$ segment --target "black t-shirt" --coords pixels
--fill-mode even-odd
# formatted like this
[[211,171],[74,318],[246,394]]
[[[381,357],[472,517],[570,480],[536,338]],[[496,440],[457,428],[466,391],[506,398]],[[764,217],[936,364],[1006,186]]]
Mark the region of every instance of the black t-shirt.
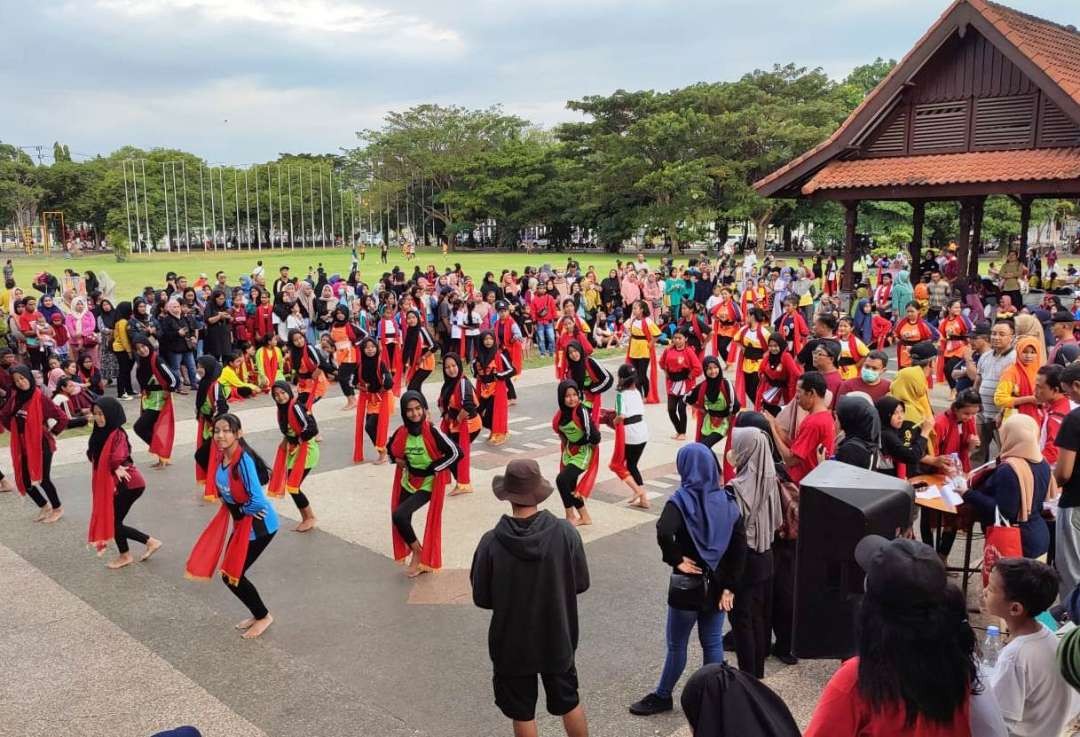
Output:
[[[1055,441],[1058,449],[1080,452],[1080,407],[1069,412],[1061,424]],[[1080,507],[1080,462],[1074,465],[1072,475],[1064,485],[1059,502],[1059,507],[1064,508]]]

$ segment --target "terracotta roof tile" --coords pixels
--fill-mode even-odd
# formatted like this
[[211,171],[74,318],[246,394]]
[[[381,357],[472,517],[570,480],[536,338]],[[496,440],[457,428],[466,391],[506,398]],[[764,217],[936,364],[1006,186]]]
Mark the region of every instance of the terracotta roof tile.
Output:
[[984,152],[847,160],[835,160],[829,163],[803,186],[801,191],[803,195],[810,195],[820,190],[921,185],[935,185],[1025,181],[1029,180],[1080,179],[1080,148],[1059,148],[1053,149]]

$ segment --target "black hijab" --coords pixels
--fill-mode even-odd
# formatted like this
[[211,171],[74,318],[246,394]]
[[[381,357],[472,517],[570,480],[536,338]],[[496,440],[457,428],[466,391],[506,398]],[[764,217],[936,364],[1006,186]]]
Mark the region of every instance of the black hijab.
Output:
[[767,686],[752,676],[723,663],[705,665],[689,678],[681,694],[681,705],[695,737],[800,737],[799,728],[783,700]]
[[202,379],[200,379],[196,394],[196,410],[197,416],[200,411],[206,399],[211,384],[218,379],[222,371],[221,365],[216,358],[210,355],[204,355],[199,358],[196,365],[203,368],[204,372]]
[[562,425],[569,423],[573,417],[573,410],[566,405],[565,400],[566,394],[570,389],[574,389],[578,394],[580,399],[581,394],[581,390],[578,384],[569,378],[559,383],[557,390],[557,400],[560,411],[560,417],[559,424]]
[[[303,353],[307,346],[307,338],[303,331],[294,328],[288,331],[287,338],[287,342],[290,353],[290,359],[293,370],[299,372],[302,363]],[[299,335],[304,336],[305,346],[301,347],[296,347],[293,341],[294,335]]]
[[[117,312],[110,300],[106,299],[102,299],[99,303],[95,312],[97,316],[101,321],[104,328],[109,330],[113,329],[117,316]],[[109,304],[109,311],[104,310],[104,304]]]
[[[380,367],[380,351],[378,343],[375,339],[369,336],[364,338],[359,344],[359,378],[369,392],[378,392],[382,390],[382,373]],[[369,357],[364,351],[365,346],[370,343],[375,346],[375,355]]]
[[116,320],[130,320],[132,313],[132,303],[129,301],[124,301],[115,305],[114,314],[115,312],[114,324]]
[[16,393],[16,409],[21,408],[32,396],[37,387],[37,383],[31,369],[24,365],[17,365],[10,368],[9,372],[13,377],[17,374],[24,376],[29,382],[30,386],[25,390],[18,389],[13,383],[12,387]]
[[89,441],[88,450],[88,456],[93,463],[97,462],[108,438],[115,429],[124,432],[122,427],[126,421],[126,415],[122,404],[116,399],[112,397],[100,397],[95,404],[102,412],[105,418],[105,423],[104,427],[98,427],[95,422]]
[[[405,327],[405,334],[403,348],[403,355],[405,362],[410,363],[415,354],[417,342],[420,338],[420,334],[421,320],[420,313],[415,310],[411,310],[406,314]],[[413,326],[408,325],[407,318],[409,314],[417,315],[417,324]]]
[[450,406],[450,401],[461,380],[464,379],[464,372],[461,358],[455,353],[447,353],[443,358],[443,367],[448,360],[454,362],[458,368],[458,376],[454,378],[447,377],[444,370],[444,382],[440,392],[439,405],[444,410]]
[[[494,334],[491,330],[483,330],[478,335],[476,347],[477,357],[476,359],[481,369],[485,368],[495,357],[499,349]],[[493,342],[491,347],[486,347],[483,342],[486,336],[490,336]]]
[[[406,431],[415,436],[420,434],[423,422],[427,421],[428,404],[424,396],[420,391],[410,390],[403,393],[401,397],[401,415]],[[410,422],[406,415],[406,407],[410,401],[416,401],[420,404],[424,411],[424,416],[422,420],[418,422]]]
[[[279,429],[283,435],[287,435],[290,429],[288,414],[290,406],[295,395],[292,386],[288,383],[282,380],[278,380],[271,386],[271,396],[275,403],[277,411],[277,418]],[[273,394],[274,389],[281,389],[288,395],[289,399],[283,404],[278,403]]]
[[[773,332],[769,336],[766,342],[766,357],[771,368],[775,368],[779,366],[783,354],[787,349],[787,341],[777,332]],[[769,343],[775,343],[781,350],[774,355],[768,348]]]
[[[704,385],[705,399],[709,402],[715,402],[721,393],[723,378],[722,368],[718,359],[713,356],[707,356],[702,363],[702,374],[704,381]],[[710,364],[715,364],[720,370],[716,378],[709,378],[706,371]]]
[[[585,387],[586,373],[586,355],[579,341],[575,340],[569,342],[564,349],[564,354],[566,361],[568,372],[568,376],[576,383],[580,390]],[[576,362],[570,358],[569,352],[571,348],[575,348],[578,352],[579,358]]]
[[[131,341],[136,360],[136,376],[140,389],[146,388],[150,383],[153,378],[153,365],[157,358],[157,354],[150,340],[145,336],[139,336]],[[139,345],[145,345],[150,351],[146,357],[142,357],[134,348]],[[167,387],[159,387],[164,390]]]
[[[836,407],[836,415],[846,438],[857,438],[874,446],[879,443],[882,422],[879,413],[871,403],[859,396],[843,396],[838,401]],[[900,402],[891,397],[882,397],[895,400],[889,415]]]
[[331,313],[332,322],[335,327],[344,327],[349,321],[349,314],[347,309],[341,306],[337,306]]

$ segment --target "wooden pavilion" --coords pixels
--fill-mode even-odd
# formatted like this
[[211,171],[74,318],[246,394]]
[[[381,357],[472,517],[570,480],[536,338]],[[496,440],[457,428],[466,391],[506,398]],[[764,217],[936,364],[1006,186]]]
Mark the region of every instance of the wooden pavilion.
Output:
[[911,202],[914,212],[912,254],[915,269],[920,261],[925,202],[952,200],[960,202],[960,226],[956,244],[963,272],[977,274],[978,250],[985,198],[989,195],[1009,195],[1021,207],[1021,249],[1026,251],[1032,201],[1038,198],[1080,197],[1080,34],[1074,26],[1059,25],[986,0],[955,0],[920,40],[828,139],[753,185],[762,196],[839,201],[846,207],[843,288],[852,289],[858,202],[869,200],[895,200]]

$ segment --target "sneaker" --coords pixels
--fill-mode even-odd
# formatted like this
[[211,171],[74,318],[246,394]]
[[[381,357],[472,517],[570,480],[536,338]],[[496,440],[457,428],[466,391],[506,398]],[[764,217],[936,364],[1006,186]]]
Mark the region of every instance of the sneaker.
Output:
[[123,394],[118,397],[119,400],[128,401],[132,400],[133,396],[129,394]]
[[642,716],[648,716],[673,710],[673,701],[671,697],[663,698],[654,693],[650,694],[630,706],[629,710],[631,714]]

